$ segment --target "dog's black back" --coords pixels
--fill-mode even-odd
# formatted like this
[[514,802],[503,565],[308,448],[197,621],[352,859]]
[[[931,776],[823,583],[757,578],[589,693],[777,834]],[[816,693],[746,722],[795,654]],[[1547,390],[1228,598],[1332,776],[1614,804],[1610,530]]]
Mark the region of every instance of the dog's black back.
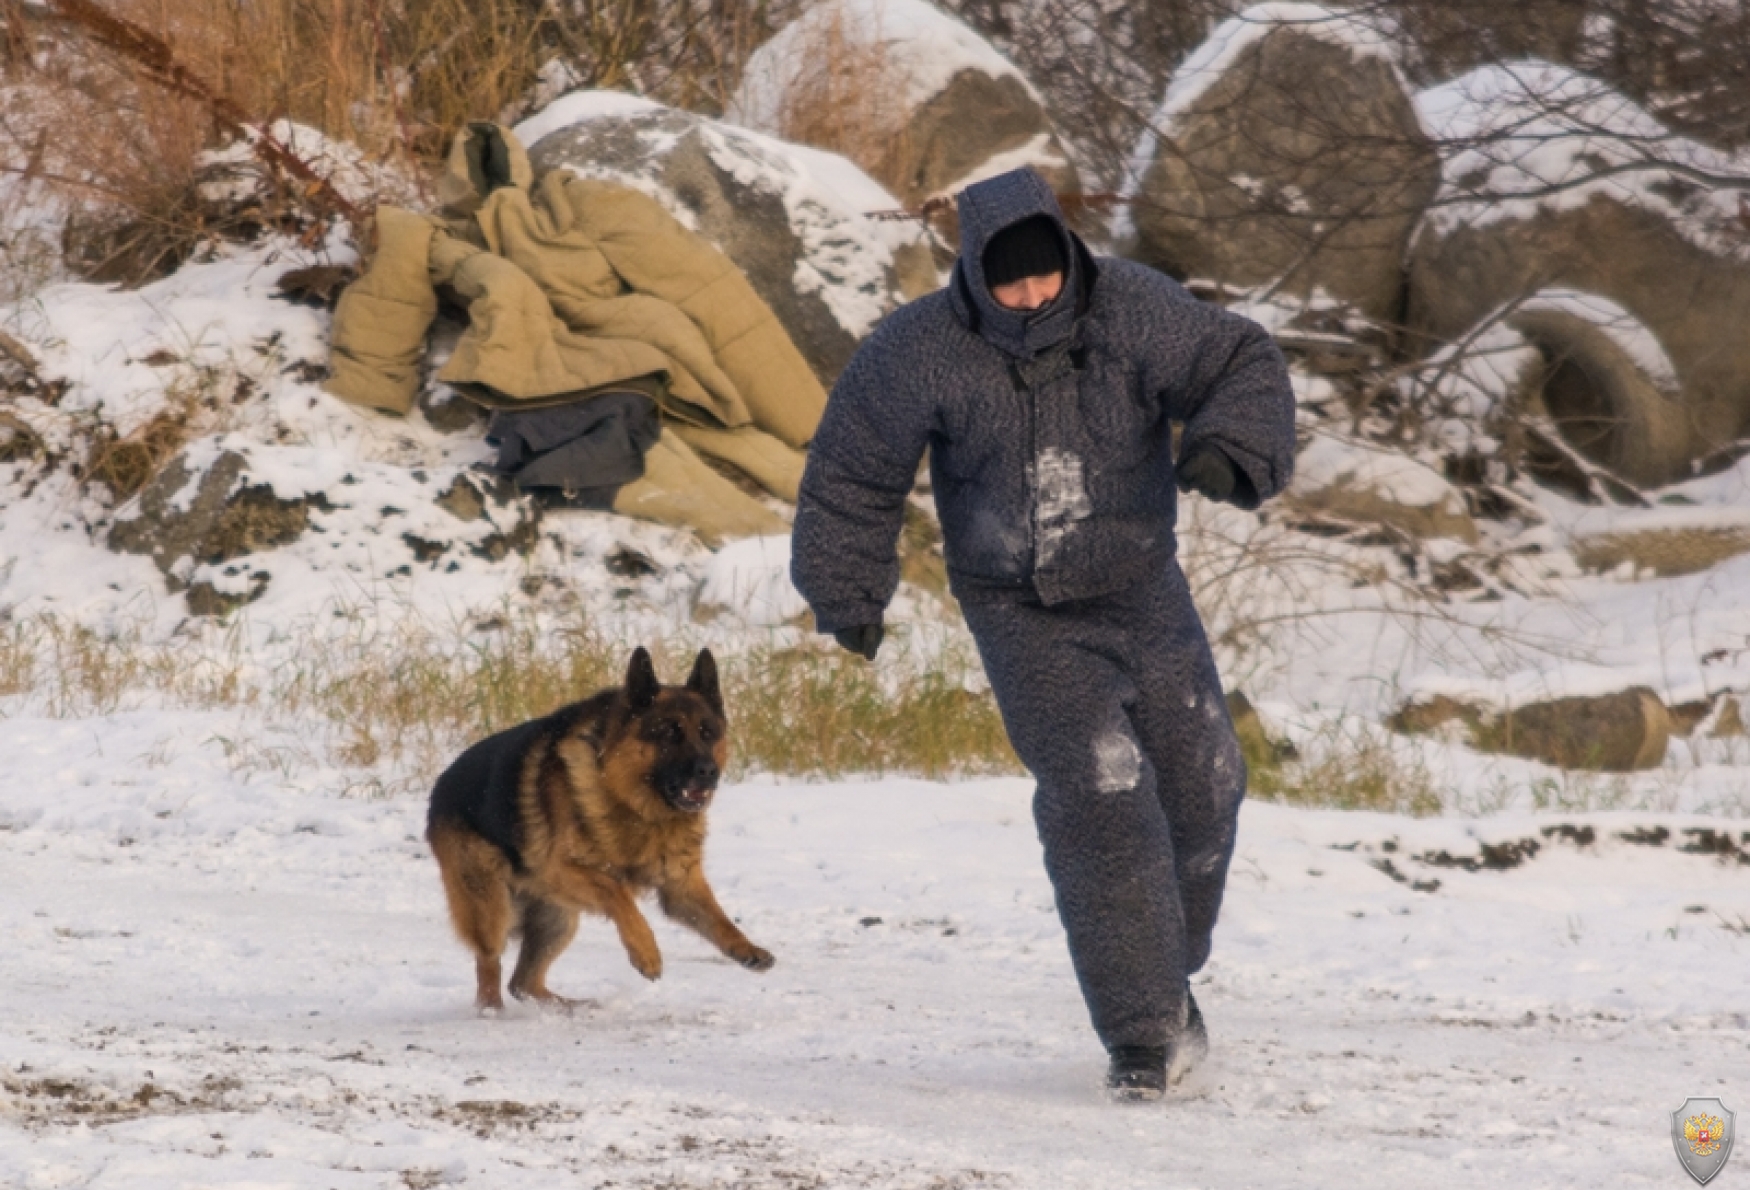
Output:
[[499,848],[519,873],[526,869],[522,859],[523,840],[519,796],[525,759],[542,740],[556,740],[575,729],[579,721],[599,715],[616,692],[609,689],[581,702],[570,704],[547,716],[510,727],[470,746],[444,771],[435,784],[428,808],[428,832],[440,823],[460,823]]

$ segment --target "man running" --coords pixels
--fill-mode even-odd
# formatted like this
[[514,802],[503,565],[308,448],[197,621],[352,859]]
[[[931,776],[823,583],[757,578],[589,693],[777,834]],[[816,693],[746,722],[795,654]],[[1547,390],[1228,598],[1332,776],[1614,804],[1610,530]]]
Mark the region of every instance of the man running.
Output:
[[[835,386],[809,455],[794,527],[792,574],[823,631],[872,661],[899,573],[895,547],[907,498],[927,446],[951,587],[974,637],[1014,749],[1037,781],[1034,816],[1075,970],[1097,1034],[1111,1057],[1107,1084],[1120,1099],[1157,1099],[1207,1052],[1207,1037],[1187,979],[1207,961],[1247,777],[1206,637],[1175,555],[1176,487],[1252,509],[1287,483],[1294,459],[1294,400],[1283,358],[1258,324],[1195,299],[1169,277],[1135,262],[1093,256],[1066,224],[1054,194],[1039,174],[1023,168],[968,187],[958,199],[961,250],[948,287],[893,312],[855,355]],[[1172,423],[1183,425],[1177,461],[1172,448]]]

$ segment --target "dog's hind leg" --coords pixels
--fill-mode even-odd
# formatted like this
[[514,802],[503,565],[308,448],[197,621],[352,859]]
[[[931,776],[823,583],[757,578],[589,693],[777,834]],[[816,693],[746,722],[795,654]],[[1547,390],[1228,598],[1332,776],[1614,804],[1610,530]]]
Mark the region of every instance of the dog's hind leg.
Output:
[[509,984],[510,994],[519,999],[532,999],[540,1003],[564,1006],[572,1003],[550,991],[546,985],[546,976],[552,964],[573,939],[578,927],[578,911],[532,896],[524,896],[519,902],[521,943],[518,959]]
[[482,1010],[503,1009],[501,956],[512,928],[513,914],[509,862],[498,848],[465,828],[438,823],[427,834],[440,868],[452,922],[459,937],[475,952],[477,981],[476,1007]]

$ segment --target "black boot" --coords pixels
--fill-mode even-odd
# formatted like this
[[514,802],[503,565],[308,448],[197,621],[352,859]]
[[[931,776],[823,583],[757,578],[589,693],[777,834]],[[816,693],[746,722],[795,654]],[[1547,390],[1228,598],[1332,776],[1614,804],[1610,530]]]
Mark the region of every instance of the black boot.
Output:
[[1172,1047],[1172,1053],[1167,1072],[1167,1083],[1175,1086],[1207,1056],[1209,1045],[1207,1030],[1203,1017],[1188,986],[1186,992],[1187,1014],[1185,1026]]
[[1114,1100],[1135,1102],[1158,1100],[1164,1095],[1167,1084],[1168,1048],[1156,1046],[1116,1046],[1109,1051],[1110,1062],[1106,1085]]

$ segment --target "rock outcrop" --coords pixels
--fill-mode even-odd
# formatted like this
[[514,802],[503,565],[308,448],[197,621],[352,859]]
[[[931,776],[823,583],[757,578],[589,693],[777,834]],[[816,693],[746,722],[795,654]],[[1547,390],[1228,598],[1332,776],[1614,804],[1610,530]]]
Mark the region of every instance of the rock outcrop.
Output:
[[567,95],[516,128],[538,176],[555,168],[624,183],[658,198],[683,223],[708,238],[742,269],[761,298],[770,305],[822,383],[829,387],[873,324],[898,303],[937,287],[937,274],[926,237],[914,223],[870,219],[869,214],[896,209],[900,202],[847,160],[620,93],[581,92]]
[[152,479],[110,528],[106,543],[115,551],[150,556],[173,593],[183,593],[191,614],[222,615],[263,595],[275,571],[338,565],[369,580],[428,571],[454,571],[463,557],[494,563],[531,552],[539,538],[541,507],[502,478],[453,468],[402,472],[384,464],[350,466],[307,448],[258,446],[230,449],[212,438],[190,444]]
[[1077,175],[1054,131],[1042,99],[1016,67],[971,29],[923,0],[825,0],[788,25],[751,57],[741,84],[725,111],[728,120],[764,133],[845,153],[910,206],[1021,164],[1039,168],[1061,194],[1077,190]]
[[1635,687],[1612,694],[1561,698],[1530,703],[1501,712],[1488,710],[1458,699],[1439,696],[1406,704],[1387,721],[1394,730],[1423,733],[1455,721],[1464,725],[1470,744],[1483,751],[1526,757],[1565,769],[1624,772],[1656,768],[1662,763],[1672,732],[1671,716],[1658,696],[1646,687]]
[[1629,378],[1607,337],[1556,316],[1517,320],[1555,364],[1544,391],[1554,417],[1572,422],[1576,447],[1635,483],[1662,483],[1678,477],[1700,452],[1735,438],[1750,421],[1750,260],[1730,194],[1695,183],[1695,173],[1733,172],[1726,157],[1671,133],[1633,103],[1597,82],[1547,63],[1523,62],[1484,68],[1417,96],[1423,120],[1444,144],[1441,193],[1411,249],[1407,322],[1429,349],[1462,337],[1489,315],[1542,291],[1558,289],[1597,295],[1645,327],[1672,369],[1668,387],[1658,397]]
[[1264,5],[1226,21],[1176,73],[1132,164],[1132,254],[1179,277],[1203,279],[1230,288],[1309,295],[1321,290],[1376,320],[1395,321],[1401,306],[1403,259],[1413,230],[1439,184],[1439,162],[1384,38],[1366,19],[1308,5]]
[[281,500],[269,486],[247,482],[245,457],[234,451],[224,451],[206,463],[196,463],[183,454],[171,460],[141,492],[134,516],[117,522],[108,535],[108,545],[119,552],[150,555],[173,591],[185,591],[190,610],[196,614],[219,614],[260,596],[267,583],[267,574],[233,566],[232,573],[192,579],[198,567],[220,567],[240,557],[293,542],[309,527],[309,500]]

